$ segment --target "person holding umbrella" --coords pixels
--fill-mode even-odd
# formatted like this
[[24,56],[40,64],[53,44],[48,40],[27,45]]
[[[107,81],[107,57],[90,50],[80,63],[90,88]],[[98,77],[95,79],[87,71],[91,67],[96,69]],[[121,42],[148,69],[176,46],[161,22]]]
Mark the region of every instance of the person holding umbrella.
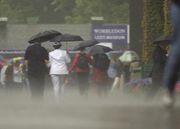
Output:
[[94,82],[97,87],[97,91],[99,96],[101,97],[106,96],[110,88],[109,83],[108,70],[110,63],[110,61],[108,57],[105,53],[101,53],[93,55],[93,76],[92,78]]
[[90,55],[85,53],[85,47],[83,46],[84,47],[79,47],[80,51],[80,52],[75,54],[73,60],[72,64],[69,70],[70,74],[73,70],[77,73],[77,80],[79,87],[79,91],[81,95],[85,95],[86,96],[88,95],[89,81],[89,75],[90,69],[89,64],[92,64],[92,60]]
[[85,48],[93,46],[99,42],[95,40],[85,40],[87,41],[83,41],[76,46],[75,46],[73,50],[75,51],[79,51],[79,53],[76,53],[74,56],[72,64],[69,70],[69,72],[75,71],[77,76],[77,80],[79,87],[79,91],[81,95],[86,95],[86,96],[88,95],[89,81],[89,77],[90,69],[89,65],[92,65],[93,63],[93,61],[90,54],[86,54],[85,49]]
[[97,88],[98,95],[101,97],[105,96],[107,95],[109,90],[110,90],[110,86],[109,82],[108,71],[110,63],[110,59],[108,57],[106,53],[112,51],[112,48],[105,46],[97,44],[98,45],[93,46],[90,51],[90,52],[93,56],[93,70],[92,77],[93,81]]
[[152,43],[155,45],[155,48],[154,48],[152,56],[153,64],[152,70],[150,74],[152,75],[150,75],[152,78],[152,86],[150,91],[150,95],[152,96],[156,95],[155,94],[158,90],[163,84],[163,78],[164,70],[167,59],[168,52],[167,51],[167,47],[170,41],[170,39],[166,36],[162,35],[164,36],[161,36]]
[[131,77],[135,76],[133,75],[133,71],[135,68],[135,67],[139,65],[139,61],[140,59],[138,55],[135,51],[130,50],[126,50],[119,58],[120,62],[121,60],[123,64],[123,69],[122,74],[123,72],[124,83],[128,83],[132,78]]
[[41,43],[34,43],[31,45],[26,49],[24,57],[26,66],[27,67],[26,69],[29,82],[30,87],[31,95],[33,99],[42,99],[45,85],[45,76],[47,72],[46,62],[47,64],[49,59],[47,50],[43,47],[42,48]]
[[31,90],[31,95],[33,100],[37,100],[35,99],[41,100],[43,97],[45,85],[45,77],[48,72],[47,65],[49,59],[48,52],[45,48],[41,46],[42,43],[47,41],[53,38],[58,35],[61,35],[61,33],[57,31],[51,30],[50,31],[46,31],[38,33],[32,36],[28,42],[30,43],[30,44],[25,51],[24,60],[25,58],[26,69],[29,82],[30,92]]
[[53,85],[54,94],[55,96],[57,101],[59,100],[60,94],[62,98],[64,91],[64,84],[65,84],[67,80],[65,79],[67,79],[68,71],[67,63],[71,63],[69,62],[71,61],[69,56],[65,50],[62,50],[60,49],[62,45],[60,42],[55,42],[53,45],[53,46],[55,50],[51,51],[49,54],[50,71],[50,73]]

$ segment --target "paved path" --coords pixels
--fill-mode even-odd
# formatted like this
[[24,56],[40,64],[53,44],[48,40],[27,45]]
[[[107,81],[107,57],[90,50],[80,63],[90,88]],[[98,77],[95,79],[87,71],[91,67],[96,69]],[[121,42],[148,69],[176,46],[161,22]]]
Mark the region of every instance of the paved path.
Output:
[[57,103],[53,100],[53,97],[49,94],[45,96],[45,100],[42,102],[32,102],[27,96],[23,95],[14,95],[14,94],[10,96],[0,95],[0,129],[180,129],[180,111],[179,104],[177,104],[174,110],[168,110],[164,108],[159,97],[158,97],[153,101],[148,101],[143,97],[145,96],[138,93],[133,94],[128,94],[120,95],[116,93],[106,98],[98,98],[94,93],[90,94],[88,98],[83,98],[77,95],[79,94],[72,91],[65,95],[64,99]]

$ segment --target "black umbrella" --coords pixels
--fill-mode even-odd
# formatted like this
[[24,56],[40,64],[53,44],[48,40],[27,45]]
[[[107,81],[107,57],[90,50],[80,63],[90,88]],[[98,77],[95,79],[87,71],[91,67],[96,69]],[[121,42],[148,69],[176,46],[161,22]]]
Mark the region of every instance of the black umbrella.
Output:
[[106,53],[111,51],[114,50],[109,47],[98,45],[96,45],[94,46],[90,49],[90,54],[93,55]]
[[39,43],[48,41],[55,37],[56,36],[61,35],[61,33],[57,31],[53,30],[48,30],[50,31],[46,31],[35,34],[37,35],[32,36],[28,42],[30,43],[34,43],[39,42]]
[[96,41],[97,40],[85,40],[87,41],[83,41],[76,46],[73,50],[76,50],[74,51],[79,50],[82,48],[90,47],[95,45],[100,42]]
[[76,35],[68,34],[62,34],[64,35],[59,35],[50,40],[52,42],[57,42],[66,41],[64,42],[73,41],[83,41],[83,40],[80,36]]
[[163,35],[159,37],[153,41],[153,44],[166,43],[170,43],[172,39],[171,40],[172,37],[167,35]]

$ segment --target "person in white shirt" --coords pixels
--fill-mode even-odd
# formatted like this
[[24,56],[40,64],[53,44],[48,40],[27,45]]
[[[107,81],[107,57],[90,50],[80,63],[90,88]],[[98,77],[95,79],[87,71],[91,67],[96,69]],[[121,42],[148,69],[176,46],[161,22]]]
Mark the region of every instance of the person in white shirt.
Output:
[[50,73],[53,85],[54,94],[57,100],[59,100],[59,97],[63,97],[62,96],[64,92],[64,84],[66,83],[67,75],[69,74],[67,64],[70,63],[71,60],[67,52],[67,51],[60,49],[62,45],[60,42],[57,42],[53,44],[53,46],[55,50],[51,51],[49,54]]

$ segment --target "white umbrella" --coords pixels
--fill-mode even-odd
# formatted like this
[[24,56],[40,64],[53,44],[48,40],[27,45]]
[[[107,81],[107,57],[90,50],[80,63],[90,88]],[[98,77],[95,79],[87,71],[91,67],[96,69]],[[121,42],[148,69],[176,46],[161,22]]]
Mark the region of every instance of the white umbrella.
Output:
[[138,55],[135,51],[126,51],[119,57],[119,61],[120,60],[123,62],[131,62],[137,60],[139,60],[140,59]]
[[95,45],[98,45],[108,47],[112,49],[113,49],[112,44],[113,43],[107,42],[101,42]]

